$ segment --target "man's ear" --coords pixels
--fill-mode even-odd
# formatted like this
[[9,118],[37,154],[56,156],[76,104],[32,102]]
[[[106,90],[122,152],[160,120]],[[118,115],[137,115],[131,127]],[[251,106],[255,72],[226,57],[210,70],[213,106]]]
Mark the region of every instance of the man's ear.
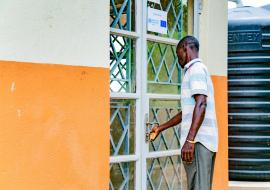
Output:
[[185,46],[185,52],[191,53],[192,51],[192,50],[189,46]]
[[184,46],[184,52],[187,52],[187,48],[188,47]]
[[185,43],[184,42],[182,48],[183,46],[183,51],[186,52],[187,52],[187,44]]

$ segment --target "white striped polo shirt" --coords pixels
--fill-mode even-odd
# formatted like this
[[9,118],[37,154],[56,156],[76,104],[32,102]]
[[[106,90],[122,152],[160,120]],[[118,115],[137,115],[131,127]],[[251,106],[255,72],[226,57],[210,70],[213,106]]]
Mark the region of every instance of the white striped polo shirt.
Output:
[[200,59],[194,59],[186,64],[183,71],[184,74],[181,87],[181,97],[182,119],[180,131],[181,143],[181,149],[185,142],[192,123],[193,112],[195,105],[195,100],[193,96],[196,94],[202,94],[207,96],[207,104],[206,108],[205,117],[201,125],[195,138],[195,142],[199,142],[205,146],[208,149],[213,152],[217,152],[218,148],[218,133],[216,117],[214,95],[214,91],[212,81],[206,66],[202,63]]

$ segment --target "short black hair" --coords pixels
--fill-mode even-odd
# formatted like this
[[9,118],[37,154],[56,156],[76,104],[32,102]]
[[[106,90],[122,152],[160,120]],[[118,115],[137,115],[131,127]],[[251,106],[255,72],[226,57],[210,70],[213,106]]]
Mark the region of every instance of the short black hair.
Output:
[[182,47],[186,44],[187,45],[192,49],[195,49],[198,53],[199,49],[199,41],[193,36],[188,36],[190,35],[186,36],[180,40],[177,46],[177,50]]

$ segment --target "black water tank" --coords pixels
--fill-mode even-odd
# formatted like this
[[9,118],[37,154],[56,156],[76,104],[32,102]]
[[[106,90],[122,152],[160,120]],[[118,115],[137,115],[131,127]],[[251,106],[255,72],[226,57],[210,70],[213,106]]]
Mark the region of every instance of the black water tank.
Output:
[[262,8],[244,7],[229,10],[228,43],[228,82],[229,114],[229,176],[230,180],[245,181],[270,181],[270,11]]

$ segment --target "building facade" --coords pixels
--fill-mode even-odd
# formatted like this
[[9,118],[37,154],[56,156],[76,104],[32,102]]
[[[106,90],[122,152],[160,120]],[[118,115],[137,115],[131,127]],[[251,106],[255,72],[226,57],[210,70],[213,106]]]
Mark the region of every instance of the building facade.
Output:
[[[227,1],[223,0],[162,0],[158,1],[124,0],[98,1],[88,0],[66,1],[43,0],[39,1],[29,0],[22,1],[16,0],[9,1],[5,0],[0,3],[0,124],[1,128],[0,139],[1,154],[0,159],[0,189],[44,190],[51,189],[101,189],[185,189],[185,176],[180,157],[178,126],[165,132],[153,143],[146,141],[145,135],[149,129],[147,123],[164,122],[181,109],[180,97],[181,72],[175,53],[175,47],[179,39],[188,34],[198,36],[201,45],[200,56],[209,69],[214,83],[219,132],[219,151],[217,155],[214,178],[214,190],[228,189],[228,147],[227,114]],[[150,9],[166,13],[166,33],[161,34],[148,30]]]

